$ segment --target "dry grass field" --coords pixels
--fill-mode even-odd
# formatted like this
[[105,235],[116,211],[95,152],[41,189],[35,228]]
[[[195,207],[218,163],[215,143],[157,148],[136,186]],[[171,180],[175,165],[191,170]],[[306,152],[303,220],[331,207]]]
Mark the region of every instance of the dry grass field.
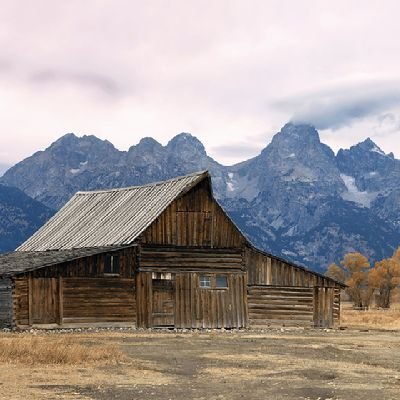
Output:
[[101,345],[88,341],[83,344],[76,340],[73,335],[64,335],[56,337],[40,336],[35,336],[28,334],[20,334],[18,335],[6,335],[0,336],[0,363],[4,363],[34,365],[85,364],[104,363],[111,364],[124,361],[126,358],[116,345],[105,343]]
[[349,328],[364,329],[375,329],[396,330],[400,330],[400,307],[386,310],[378,309],[372,309],[364,311],[354,310],[345,307],[342,311],[341,325]]
[[268,400],[280,399],[336,400],[343,399],[400,399],[400,332],[345,330],[296,330],[181,332],[168,331],[158,332],[112,331],[60,333],[43,332],[25,333],[6,333],[0,335],[0,399],[91,399],[102,400],[117,399],[121,400],[144,399],[195,399],[199,400],[242,399]]

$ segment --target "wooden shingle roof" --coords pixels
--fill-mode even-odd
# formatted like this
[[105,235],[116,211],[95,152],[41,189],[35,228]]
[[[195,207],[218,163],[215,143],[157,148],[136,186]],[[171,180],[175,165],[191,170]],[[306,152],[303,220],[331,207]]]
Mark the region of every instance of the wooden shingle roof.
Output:
[[87,248],[64,250],[38,251],[19,251],[1,254],[0,257],[0,276],[4,277],[11,276],[41,268],[48,266],[54,265],[73,260],[98,254],[119,250],[121,247],[114,246],[112,247],[107,247]]
[[111,246],[121,246],[130,244],[176,199],[188,191],[202,180],[209,177],[207,170],[197,173],[165,181],[142,186],[119,189],[85,192],[77,192],[63,208],[52,217],[48,222],[26,241],[18,247],[16,251],[40,251]]

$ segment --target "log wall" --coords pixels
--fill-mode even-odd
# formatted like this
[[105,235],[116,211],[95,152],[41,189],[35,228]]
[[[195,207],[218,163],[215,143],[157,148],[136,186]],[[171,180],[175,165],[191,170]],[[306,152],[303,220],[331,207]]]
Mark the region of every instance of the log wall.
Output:
[[18,326],[29,326],[29,285],[27,276],[22,276],[20,277],[15,277],[14,282],[13,303],[15,324]]
[[329,287],[296,287],[290,286],[286,287],[276,286],[249,286],[248,293],[249,320],[251,327],[260,327],[280,325],[281,326],[299,326],[308,327],[331,328],[338,325],[340,321],[340,289]]
[[136,305],[135,274],[137,262],[137,247],[131,247],[111,253],[119,256],[119,263],[120,273],[114,276],[104,273],[105,253],[39,269],[14,278],[13,303],[14,319],[17,326],[28,326],[46,324],[66,325],[71,324],[99,324],[111,322],[125,322],[131,325],[136,325]]
[[136,295],[134,279],[90,278],[85,279],[81,278],[66,278],[62,280],[62,296],[63,315],[62,324],[81,323],[124,322],[128,322],[133,325],[136,325]]
[[93,323],[118,322],[125,322],[132,326],[136,326],[136,301],[135,280],[123,278],[36,278],[29,276],[15,278],[13,299],[15,324],[20,327],[40,325],[56,324],[60,326],[67,326],[73,324],[82,324],[89,325]]
[[259,328],[269,326],[295,326],[312,327],[314,324],[313,319],[314,305],[314,293],[313,288],[301,287],[285,287],[263,286],[249,286],[248,291],[249,323],[251,327]]
[[244,270],[242,251],[240,248],[222,249],[211,249],[182,247],[158,246],[142,245],[138,251],[139,269],[141,271],[173,272],[194,271],[220,271],[221,269],[228,270]]
[[0,278],[0,327],[12,327],[13,323],[13,312],[12,291],[12,280],[9,278]]

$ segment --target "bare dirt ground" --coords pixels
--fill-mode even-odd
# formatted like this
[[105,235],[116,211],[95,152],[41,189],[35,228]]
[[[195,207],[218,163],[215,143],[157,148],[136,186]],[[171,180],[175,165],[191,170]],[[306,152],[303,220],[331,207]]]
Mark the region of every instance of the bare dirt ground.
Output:
[[[39,337],[44,336],[49,347],[65,334],[75,342],[85,346],[102,345],[113,345],[126,356],[113,364],[103,361],[99,363],[52,365],[27,365],[23,363],[0,363],[0,399],[94,399],[99,400],[118,399],[122,400],[141,399],[199,399],[207,400],[234,399],[320,399],[381,399],[400,399],[400,331],[314,330],[276,330],[263,331],[159,332],[112,331],[53,334],[43,332],[35,333]],[[0,341],[10,335],[19,335],[14,333],[1,336]]]

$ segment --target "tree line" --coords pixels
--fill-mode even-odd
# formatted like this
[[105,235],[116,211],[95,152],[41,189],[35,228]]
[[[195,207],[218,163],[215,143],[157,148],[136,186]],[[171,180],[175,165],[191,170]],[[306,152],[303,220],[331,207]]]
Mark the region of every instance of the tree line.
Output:
[[355,307],[364,308],[369,307],[373,294],[376,293],[376,305],[381,308],[390,308],[392,295],[394,289],[400,286],[400,246],[391,257],[378,261],[372,266],[364,255],[358,252],[351,253],[347,253],[341,261],[339,265],[332,263],[328,267],[325,275],[344,283],[348,286],[346,291]]

